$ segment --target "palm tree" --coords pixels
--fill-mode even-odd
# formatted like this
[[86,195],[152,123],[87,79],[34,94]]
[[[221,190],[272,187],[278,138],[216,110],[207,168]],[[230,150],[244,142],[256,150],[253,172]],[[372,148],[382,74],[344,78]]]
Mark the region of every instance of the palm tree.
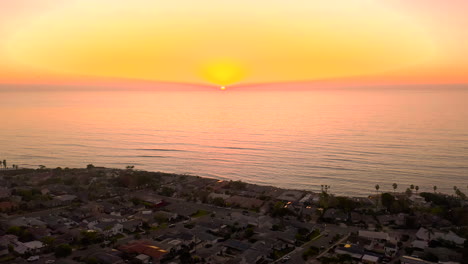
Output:
[[395,192],[398,186],[397,183],[393,183],[392,185],[394,190],[394,195],[395,193]]
[[419,187],[420,186],[415,186],[416,194],[418,193]]
[[412,183],[410,186],[411,191],[412,189],[413,191],[415,187]]
[[379,198],[378,194],[380,187],[377,183],[375,186],[375,187],[377,195],[376,196],[377,199],[376,202],[377,200],[376,205],[378,205],[378,203]]
[[7,164],[6,160],[2,160],[4,161],[2,162],[5,169],[7,168]]
[[436,193],[437,187],[438,186],[433,186],[434,192],[435,193]]

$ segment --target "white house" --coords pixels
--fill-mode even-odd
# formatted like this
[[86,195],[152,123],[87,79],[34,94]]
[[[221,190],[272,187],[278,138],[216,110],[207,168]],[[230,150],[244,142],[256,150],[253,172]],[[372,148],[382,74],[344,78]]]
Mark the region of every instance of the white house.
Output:
[[388,233],[383,232],[379,232],[363,230],[359,230],[358,236],[366,238],[373,240],[390,240],[390,237]]
[[435,240],[441,239],[449,241],[454,243],[458,245],[463,245],[465,241],[465,239],[460,237],[451,231],[447,233],[443,233],[439,231],[434,231],[426,229],[422,227],[421,227],[416,234],[416,236],[418,239],[426,241]]
[[14,251],[20,254],[24,254],[27,253],[32,254],[36,254],[40,252],[44,246],[44,245],[42,242],[38,241],[33,241],[24,243],[17,241],[15,241],[12,243]]
[[116,235],[120,233],[123,233],[123,225],[115,221],[111,222],[102,222],[95,225],[94,225],[92,229],[101,233],[107,236],[111,236]]

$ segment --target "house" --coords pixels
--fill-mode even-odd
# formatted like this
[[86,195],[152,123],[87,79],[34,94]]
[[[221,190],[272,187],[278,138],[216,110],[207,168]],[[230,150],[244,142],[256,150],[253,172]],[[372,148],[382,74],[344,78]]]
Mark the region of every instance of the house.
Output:
[[151,258],[150,256],[144,254],[140,254],[135,257],[135,258],[141,262],[141,263],[145,264],[149,263],[149,262]]
[[124,264],[125,262],[118,256],[114,253],[113,255],[111,252],[97,252],[95,253],[90,255],[90,257],[93,257],[98,260],[99,263],[106,264]]
[[57,201],[59,205],[68,205],[72,203],[76,198],[77,200],[77,196],[75,195],[64,194],[64,195],[55,196],[53,200]]
[[423,240],[414,240],[411,244],[412,247],[415,248],[420,249],[424,249],[428,247],[428,242]]
[[335,249],[335,253],[337,254],[344,255],[350,255],[353,259],[360,260],[361,260],[364,254],[364,250],[361,248],[355,245],[346,244],[346,245],[342,247],[338,247]]
[[44,244],[40,241],[30,241],[22,244],[27,248],[27,252],[31,254],[36,254],[40,252],[44,247]]
[[337,209],[331,208],[327,210],[326,210],[324,214],[323,213],[323,218],[328,220],[335,221],[341,221],[346,222],[348,219],[348,213],[347,215],[344,211]]
[[104,212],[104,206],[96,202],[91,202],[84,205],[80,207],[80,208],[85,218],[86,217],[93,215],[95,216],[100,214]]
[[151,205],[152,207],[157,208],[167,205],[167,204],[163,199],[156,195],[147,193],[140,193],[136,195],[136,198],[145,202]]
[[32,241],[24,243],[21,242],[16,240],[17,241],[11,241],[11,245],[13,246],[13,250],[18,253],[21,254],[36,254],[40,252],[44,247],[44,245],[42,242],[38,241]]
[[7,255],[9,253],[8,248],[7,246],[1,245],[0,246],[0,256]]
[[154,213],[154,219],[158,220],[159,221],[169,222],[173,221],[177,219],[177,214],[176,214],[172,212],[160,211],[158,211]]
[[389,240],[390,238],[388,234],[384,232],[379,232],[363,230],[359,230],[358,235],[361,237],[367,238],[373,240]]
[[101,222],[95,225],[94,225],[92,229],[101,233],[107,236],[113,236],[123,232],[123,225],[117,222],[117,221],[114,221],[110,222]]
[[304,195],[305,194],[301,191],[292,190],[287,190],[280,194],[276,199],[283,201],[290,202],[295,202],[301,199]]
[[262,251],[250,248],[251,249],[248,249],[240,256],[241,260],[239,263],[242,264],[246,264],[259,263],[259,262],[264,260],[267,259],[268,255],[267,252],[269,251]]
[[381,215],[377,216],[377,218],[380,224],[385,225],[392,225],[390,224],[401,226],[405,225],[405,214],[399,213],[401,214],[389,215]]
[[399,249],[397,245],[389,242],[386,242],[384,246],[384,251],[387,256],[393,256],[397,253]]
[[4,236],[0,236],[0,246],[7,246],[14,243],[18,241],[18,237],[14,235],[2,235]]
[[227,239],[223,244],[224,246],[232,251],[233,250],[237,252],[243,252],[251,248],[251,245],[238,240],[232,239]]
[[205,260],[207,264],[208,263],[224,263],[228,261],[222,256],[221,256],[224,247],[220,244],[216,244],[212,246],[207,248],[205,247],[197,248],[196,253],[200,258]]
[[420,206],[426,205],[428,203],[425,200],[425,198],[420,196],[421,195],[419,195],[414,194],[409,197],[409,200],[413,202],[413,204]]
[[440,239],[452,242],[458,245],[463,245],[465,241],[465,239],[460,237],[451,231],[447,233],[443,233],[439,231],[434,231],[431,229],[426,229],[422,227],[421,227],[416,234],[416,237],[421,240],[425,241],[438,240]]
[[134,219],[122,223],[123,229],[124,230],[129,232],[133,232],[138,231],[136,230],[142,226],[142,221],[138,219]]
[[219,239],[219,237],[213,235],[207,232],[207,230],[203,228],[199,227],[195,227],[192,231],[192,233],[195,238],[195,240],[196,242],[201,244],[202,245],[208,245],[208,244],[212,245],[217,243]]
[[400,258],[401,264],[433,264],[433,262],[428,262],[430,261],[423,260],[419,258],[407,256],[403,256]]
[[157,262],[161,260],[161,259],[169,252],[157,246],[152,242],[147,240],[137,240],[121,246],[118,249],[123,252],[128,253],[132,253],[143,254],[148,256],[151,258],[152,262]]
[[263,205],[264,201],[255,198],[251,198],[240,196],[235,195],[231,197],[230,196],[227,200],[226,198],[226,203],[232,206],[238,206],[244,208],[252,209],[259,208]]
[[2,201],[4,202],[0,202],[0,212],[10,212],[16,210],[18,208],[18,204],[14,202],[6,201]]
[[46,225],[46,223],[36,218],[32,217],[19,217],[11,220],[7,223],[9,227],[10,226],[20,226],[27,227],[34,226],[45,227]]
[[179,203],[172,203],[168,205],[167,205],[166,209],[170,212],[176,213],[179,217],[180,216],[187,218],[191,217],[191,215],[193,215],[199,210],[194,206],[187,206],[187,204]]
[[240,256],[241,260],[240,263],[242,264],[246,264],[257,263],[262,262],[268,259],[268,257],[269,253],[274,246],[276,242],[269,240],[265,241],[258,241],[256,242]]
[[309,203],[312,201],[313,195],[311,194],[306,194],[304,197],[299,200],[299,202],[300,204]]
[[208,197],[208,198],[213,199],[217,198],[221,198],[225,200],[231,197],[231,196],[226,194],[216,193],[213,192],[209,194]]
[[31,227],[27,229],[30,232],[34,239],[40,240],[40,239],[44,237],[52,235],[51,234],[50,229],[43,227]]
[[0,199],[3,198],[9,198],[11,195],[11,190],[8,188],[4,187],[0,187]]
[[361,260],[362,263],[372,264],[379,263],[379,259],[381,259],[377,256],[366,254],[364,254]]

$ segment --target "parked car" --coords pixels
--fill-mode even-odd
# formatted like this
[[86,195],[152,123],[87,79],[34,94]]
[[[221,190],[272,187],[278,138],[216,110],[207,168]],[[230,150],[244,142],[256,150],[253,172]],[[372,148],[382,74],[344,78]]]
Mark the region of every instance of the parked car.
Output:
[[40,257],[36,255],[34,256],[32,256],[27,259],[28,262],[31,262],[39,260]]

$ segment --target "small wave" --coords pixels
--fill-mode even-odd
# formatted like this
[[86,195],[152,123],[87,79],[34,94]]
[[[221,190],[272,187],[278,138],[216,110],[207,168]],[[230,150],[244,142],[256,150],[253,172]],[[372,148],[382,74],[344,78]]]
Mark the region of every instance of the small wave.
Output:
[[143,151],[162,151],[160,152],[165,151],[179,152],[183,152],[187,150],[170,149],[145,149],[139,148],[141,149],[136,149],[134,150]]
[[139,155],[135,157],[144,158],[168,158],[167,156],[163,156],[151,155]]
[[19,158],[28,159],[55,159],[53,160],[59,159],[58,157],[44,156],[27,155],[18,155]]
[[262,149],[255,148],[239,147],[230,147],[214,146],[209,146],[207,147],[213,148],[224,149],[228,149],[243,150],[264,150]]

